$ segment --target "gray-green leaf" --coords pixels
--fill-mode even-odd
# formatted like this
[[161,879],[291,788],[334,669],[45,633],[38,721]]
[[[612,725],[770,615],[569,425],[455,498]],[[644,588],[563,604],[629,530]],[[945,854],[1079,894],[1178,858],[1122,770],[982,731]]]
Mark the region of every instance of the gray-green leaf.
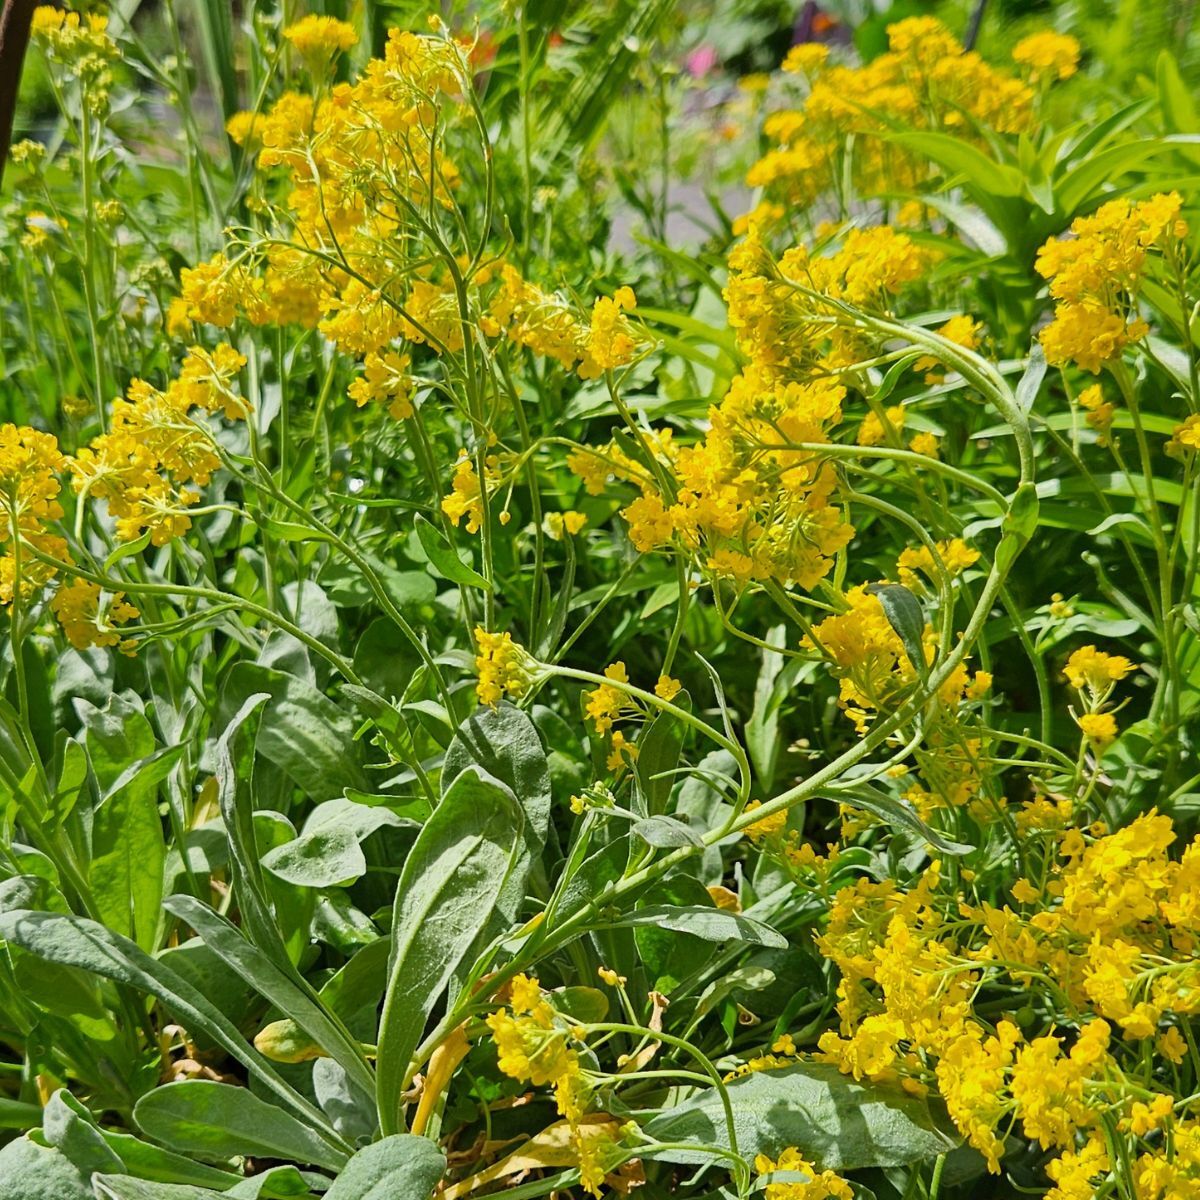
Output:
[[385,1137],[355,1154],[325,1195],[325,1200],[426,1200],[442,1177],[446,1166],[446,1159],[435,1143],[425,1138],[404,1134]]
[[217,1160],[238,1155],[255,1155],[315,1164],[337,1170],[347,1159],[290,1114],[241,1087],[204,1080],[187,1080],[154,1089],[140,1099],[134,1109],[134,1121],[142,1131],[170,1148]]
[[[958,1142],[936,1127],[924,1102],[890,1086],[856,1082],[829,1064],[804,1063],[776,1070],[759,1071],[730,1081],[726,1086],[734,1117],[739,1152],[749,1159],[761,1153],[775,1158],[785,1147],[796,1147],[819,1168],[839,1171],[898,1166],[933,1157],[952,1149]],[[730,1148],[721,1098],[713,1088],[696,1095],[650,1121],[645,1132],[661,1141],[688,1142]],[[669,1150],[657,1156],[680,1163],[706,1163],[713,1157],[700,1150]]]

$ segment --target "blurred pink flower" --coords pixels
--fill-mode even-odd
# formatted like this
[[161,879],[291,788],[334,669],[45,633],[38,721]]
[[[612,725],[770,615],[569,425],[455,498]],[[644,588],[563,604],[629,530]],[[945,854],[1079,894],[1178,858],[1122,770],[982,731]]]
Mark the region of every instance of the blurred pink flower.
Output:
[[688,73],[694,77],[701,78],[708,74],[719,63],[718,54],[715,48],[710,46],[701,46],[689,54],[685,60],[685,66]]

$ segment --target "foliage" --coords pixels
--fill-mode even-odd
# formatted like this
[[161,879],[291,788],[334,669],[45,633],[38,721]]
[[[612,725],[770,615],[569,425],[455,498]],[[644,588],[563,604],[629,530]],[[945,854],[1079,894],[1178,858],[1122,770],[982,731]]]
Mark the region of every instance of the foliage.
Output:
[[[988,16],[978,54],[934,16],[905,13],[854,40],[799,40],[775,69],[724,89],[676,5],[623,2],[449,7],[432,19],[397,6],[193,6],[35,13],[35,54],[56,109],[12,154],[3,272],[0,594],[7,624],[0,717],[0,1170],[15,1195],[67,1199],[534,1197],[560,1191],[892,1200],[994,1194],[1175,1200],[1200,1190],[1197,707],[1200,678],[1196,114],[1186,45],[1158,55],[1152,80],[1104,69],[1132,17],[1103,35],[1088,8],[1071,32]],[[778,13],[744,5],[734,50],[754,66]],[[732,215],[741,178],[754,192],[748,213]],[[694,231],[676,235],[684,195]]]

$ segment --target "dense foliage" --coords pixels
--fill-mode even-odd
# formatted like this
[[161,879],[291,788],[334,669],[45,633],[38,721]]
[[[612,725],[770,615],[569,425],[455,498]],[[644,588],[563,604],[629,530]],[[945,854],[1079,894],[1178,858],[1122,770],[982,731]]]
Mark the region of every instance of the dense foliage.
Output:
[[[375,6],[226,5],[35,11],[24,138],[7,164],[0,337],[0,597],[6,626],[0,748],[0,1194],[43,1200],[198,1200],[206,1196],[371,1200],[630,1192],[792,1200],[1040,1195],[1055,1200],[1183,1200],[1200,1195],[1200,773],[1195,754],[1200,673],[1200,214],[1193,200],[1200,144],[1185,13],[1154,61],[1111,63],[1095,12],[1009,29],[994,16],[975,51],[933,14],[787,31],[779,69],[730,80],[667,0],[488,6],[433,17]],[[771,6],[739,6],[751,32]]]

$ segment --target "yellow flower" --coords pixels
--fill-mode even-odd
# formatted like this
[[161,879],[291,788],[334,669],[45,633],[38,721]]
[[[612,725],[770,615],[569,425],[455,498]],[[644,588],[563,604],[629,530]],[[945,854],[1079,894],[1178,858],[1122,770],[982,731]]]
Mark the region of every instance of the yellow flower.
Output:
[[1181,1064],[1187,1056],[1188,1050],[1187,1042],[1175,1026],[1169,1026],[1156,1040],[1156,1050],[1175,1065]]
[[311,14],[284,29],[283,35],[305,59],[318,64],[334,57],[337,53],[351,49],[357,44],[358,36],[350,24],[332,17]]
[[542,996],[536,980],[518,974],[512,981],[510,1007],[493,1012],[485,1019],[497,1048],[499,1069],[510,1077],[536,1085],[557,1084],[580,1071],[578,1055],[568,1044],[568,1032],[556,1024],[554,1011]]
[[665,701],[672,701],[680,691],[682,686],[680,681],[664,674],[659,677],[654,689],[655,694]]
[[[592,721],[598,733],[605,733],[611,729],[615,720],[635,706],[625,691],[610,684],[602,684],[586,693],[586,714]],[[629,683],[628,674],[624,663],[619,661],[605,668],[604,676],[615,683]]]
[[829,46],[822,43],[809,42],[792,46],[785,57],[780,69],[785,72],[795,74],[815,75],[823,69],[829,58]]
[[[979,345],[983,331],[983,325],[967,315],[957,315],[945,323],[936,331],[940,336],[957,345],[969,350],[975,350]],[[913,364],[913,370],[918,373],[925,372],[924,383],[929,384],[942,383],[945,375],[936,370],[940,361],[936,356],[923,356]]]
[[480,702],[494,708],[506,694],[518,698],[527,691],[532,682],[533,661],[522,647],[514,642],[509,632],[491,633],[478,626],[475,631],[476,653],[475,664],[478,677],[476,691]]
[[779,1172],[796,1173],[807,1177],[805,1181],[797,1182],[766,1183],[764,1190],[766,1200],[853,1200],[854,1193],[851,1184],[831,1170],[820,1171],[795,1148],[784,1148],[774,1160],[763,1154],[757,1155],[754,1162],[755,1172],[761,1176]]
[[373,400],[383,405],[394,420],[410,418],[414,412],[412,400],[414,385],[409,369],[411,361],[409,355],[388,351],[381,353],[372,351],[365,357],[363,375],[351,383],[347,393],[359,408]]
[[939,457],[939,440],[932,432],[924,431],[915,435],[909,443],[909,449],[916,453],[935,459]]
[[617,730],[612,733],[610,751],[606,759],[606,768],[615,775],[623,771],[638,758],[638,746],[628,741],[623,731]]
[[860,425],[856,440],[858,445],[865,447],[871,447],[885,443],[890,435],[897,438],[904,425],[906,416],[905,407],[898,405],[886,409],[882,419],[873,411],[865,415]]
[[120,634],[113,626],[138,618],[139,610],[125,601],[123,592],[103,593],[99,586],[87,580],[77,578],[60,586],[50,601],[50,607],[59,621],[67,638],[75,649],[82,650],[95,646],[104,647],[121,645],[123,651],[131,650],[133,642],[123,642]]
[[1175,427],[1170,438],[1165,447],[1166,453],[1173,457],[1182,457],[1187,453],[1191,453],[1200,448],[1200,414],[1194,414],[1189,416],[1180,424]]
[[1078,648],[1068,659],[1064,673],[1071,685],[1078,690],[1090,689],[1094,693],[1107,692],[1113,683],[1118,682],[1136,668],[1128,658],[1108,654],[1100,651],[1093,645]]
[[1162,1126],[1164,1121],[1171,1115],[1173,1108],[1173,1096],[1161,1092],[1148,1105],[1136,1100],[1131,1107],[1128,1127],[1133,1134],[1140,1137],[1152,1132]]
[[1077,722],[1084,735],[1099,749],[1104,749],[1114,741],[1117,735],[1117,724],[1114,716],[1110,713],[1095,712],[1085,714],[1078,718]]
[[1065,80],[1076,72],[1080,53],[1080,44],[1075,37],[1048,30],[1044,30],[1025,37],[1015,47],[1012,54],[1013,60],[1029,69],[1030,77],[1035,83],[1045,79]]
[[[780,810],[756,821],[746,827],[745,834],[756,845],[762,841],[780,835],[787,827],[787,810]],[[745,807],[747,813],[753,812],[762,806],[762,801],[753,801]]]
[[592,311],[590,327],[583,343],[583,360],[577,371],[583,379],[595,378],[605,371],[630,363],[637,346],[637,341],[632,327],[622,314],[637,306],[633,290],[627,286],[619,289],[612,298],[601,297],[596,300]]
[[1085,420],[1088,426],[1099,433],[1099,445],[1108,445],[1109,433],[1115,417],[1116,409],[1115,404],[1105,401],[1100,385],[1094,384],[1082,390],[1076,401],[1086,413]]

